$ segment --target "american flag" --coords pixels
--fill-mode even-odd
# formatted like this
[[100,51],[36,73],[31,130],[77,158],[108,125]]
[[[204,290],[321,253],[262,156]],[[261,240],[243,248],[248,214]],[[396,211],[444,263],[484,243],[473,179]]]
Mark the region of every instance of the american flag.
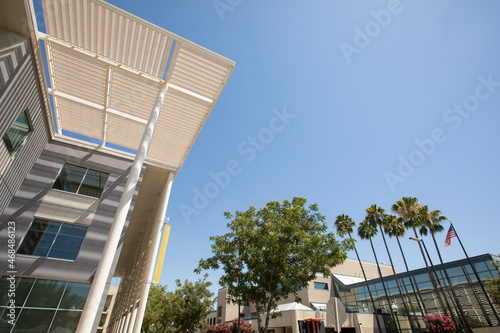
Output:
[[446,236],[445,242],[445,246],[447,246],[451,245],[451,238],[456,237],[456,234],[454,229],[452,225],[450,225],[450,227]]

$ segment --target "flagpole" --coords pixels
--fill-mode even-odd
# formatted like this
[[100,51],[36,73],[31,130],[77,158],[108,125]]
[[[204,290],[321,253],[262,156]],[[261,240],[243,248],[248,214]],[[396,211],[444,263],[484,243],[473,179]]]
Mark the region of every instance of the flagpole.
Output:
[[450,223],[453,229],[457,239],[459,242],[466,256],[469,263],[472,268],[474,273],[487,300],[494,313],[497,320],[497,322],[500,326],[500,318],[494,306],[491,301],[489,296],[485,289],[484,285],[481,280],[477,271],[474,265],[471,261],[453,225],[450,220]]

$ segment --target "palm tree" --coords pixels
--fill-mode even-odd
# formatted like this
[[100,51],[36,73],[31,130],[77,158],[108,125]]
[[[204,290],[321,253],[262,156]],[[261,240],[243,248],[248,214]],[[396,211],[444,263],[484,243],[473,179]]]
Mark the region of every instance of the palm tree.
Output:
[[[358,230],[358,234],[361,239],[368,239],[370,242],[375,259],[381,281],[385,294],[389,309],[388,310],[392,317],[394,323],[396,323],[396,319],[393,312],[392,313],[391,304],[385,284],[378,260],[373,244],[372,239],[377,233],[378,231],[375,223],[370,223],[368,219],[368,214],[367,215],[367,219],[360,223]],[[368,212],[368,208],[367,211]]]
[[[405,229],[401,219],[391,215],[386,219],[384,226],[384,230],[391,238],[394,237],[396,238],[400,251],[404,262],[407,274],[409,271],[408,266],[399,238],[404,236],[405,232]],[[426,313],[425,305],[420,294],[416,288],[410,276],[408,275],[409,280],[419,308],[422,316],[424,316]],[[404,288],[407,295],[409,295],[406,285],[403,283]],[[407,297],[411,300],[409,296]]]
[[[391,208],[392,212],[397,213],[401,219],[406,229],[407,228],[412,228],[415,234],[415,237],[419,238],[418,237],[416,229],[416,225],[420,225],[422,219],[421,218],[420,212],[422,205],[418,202],[417,198],[409,197],[404,197],[395,203]],[[419,247],[427,269],[429,277],[433,286],[435,294],[436,294],[441,307],[443,310],[446,316],[449,316],[446,308],[439,292],[437,288],[436,282],[431,272],[421,244],[418,242]]]
[[[337,233],[342,237],[347,233],[350,238],[354,240],[351,235],[354,227],[356,223],[347,215],[342,214],[338,215],[334,224],[337,229]],[[369,295],[372,304],[378,327],[380,333],[382,331],[381,326],[379,321],[379,317],[377,313],[375,304],[368,282],[365,272],[358,253],[354,243],[354,248],[358,261],[360,265],[365,282]]]
[[[407,316],[412,332],[415,332],[414,322],[413,321],[403,293],[401,289],[399,281],[389,249],[385,238],[384,231],[381,227],[385,227],[391,221],[395,219],[397,220],[396,216],[389,215],[381,208],[375,206],[377,205],[373,205],[367,210],[374,211],[378,213],[373,215],[379,217],[374,221],[378,224],[384,243],[389,259],[400,297],[401,297],[402,303],[406,311]],[[405,289],[407,294],[406,286]]]
[[[445,275],[447,281],[450,287],[451,292],[459,311],[463,321],[468,331],[472,333],[472,331],[457,295],[454,289],[453,285],[445,268],[434,234],[438,232],[442,232],[444,228],[441,223],[447,219],[446,217],[441,215],[441,211],[437,210],[429,210],[427,206],[424,206],[421,211],[422,222],[419,231],[422,236],[427,236],[428,233],[430,233],[441,263],[442,271]],[[486,315],[485,317],[489,320],[489,317]]]

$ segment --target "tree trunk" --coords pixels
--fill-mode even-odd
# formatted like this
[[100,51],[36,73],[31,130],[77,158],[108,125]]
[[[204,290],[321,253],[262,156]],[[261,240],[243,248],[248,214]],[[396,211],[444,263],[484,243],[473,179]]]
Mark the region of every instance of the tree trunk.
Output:
[[369,238],[369,239],[374,255],[378,270],[381,281],[386,297],[387,303],[388,301],[389,312],[391,315],[393,319],[394,324],[396,325],[396,319],[394,314],[391,308],[391,305],[389,297],[381,271],[377,256],[374,248],[373,243],[371,238]]
[[[446,308],[439,292],[437,288],[437,285],[435,280],[431,272],[421,244],[420,241],[417,241],[420,250],[426,266],[428,273],[430,279],[439,302],[446,316],[449,316],[448,312]],[[414,228],[413,226],[413,230],[415,234],[415,236],[418,240],[418,237],[415,226]]]
[[390,252],[387,245],[384,233],[381,226],[379,224],[379,227],[384,243],[390,262],[393,273],[399,293],[400,294],[403,305],[406,311],[407,316],[412,332],[415,332],[414,324],[411,317],[410,313],[400,286],[394,266]]
[[[371,292],[365,272],[355,245],[354,244],[354,249],[359,263],[361,268],[362,272],[365,282],[369,295],[371,300],[374,313],[374,314],[376,318],[377,324],[379,331],[379,333],[382,333],[382,330],[378,315],[376,309],[375,303]],[[348,233],[349,237],[352,238],[350,233]]]
[[437,244],[434,235],[431,231],[431,235],[438,254],[441,264],[442,270],[444,273],[450,287],[451,291],[464,322],[468,332],[472,333],[472,330],[466,317],[462,307],[458,298],[456,294],[453,286],[446,270]]
[[258,333],[262,333],[262,329],[261,316],[260,306],[256,303],[257,319],[257,325]]
[[[399,240],[399,238],[396,234],[396,239],[402,256],[411,286],[419,308],[423,317],[426,313],[425,308],[424,302],[423,304],[422,298],[419,291],[416,290],[413,281],[410,276],[408,267],[406,259]],[[405,284],[403,283],[404,288],[407,295],[410,300],[410,305],[411,303],[411,299]],[[417,323],[419,329],[420,327],[420,323],[417,319]]]

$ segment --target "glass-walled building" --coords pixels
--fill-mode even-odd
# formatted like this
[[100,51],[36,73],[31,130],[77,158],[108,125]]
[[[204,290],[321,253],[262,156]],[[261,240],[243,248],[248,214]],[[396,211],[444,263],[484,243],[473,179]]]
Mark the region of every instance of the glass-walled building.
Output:
[[[415,320],[416,326],[425,327],[421,320],[422,314],[438,314],[458,317],[460,310],[456,303],[457,299],[472,326],[495,326],[500,325],[488,301],[468,260],[464,259],[447,263],[444,265],[452,286],[451,288],[441,265],[419,269],[384,277],[383,281],[388,294],[387,298],[381,278],[368,280],[368,284],[375,304],[374,310],[366,284],[362,281],[346,285],[335,275],[333,279],[338,291],[339,296],[346,308],[347,312],[354,313],[375,313],[389,315],[397,308],[398,319],[402,328],[409,328],[407,310]],[[498,269],[492,265],[490,261],[500,261],[500,257],[488,253],[470,258],[483,284],[489,278],[499,277]],[[496,306],[497,314],[500,309]],[[451,293],[453,288],[455,294]],[[407,307],[403,304],[403,299]],[[452,309],[453,313],[448,309]]]

